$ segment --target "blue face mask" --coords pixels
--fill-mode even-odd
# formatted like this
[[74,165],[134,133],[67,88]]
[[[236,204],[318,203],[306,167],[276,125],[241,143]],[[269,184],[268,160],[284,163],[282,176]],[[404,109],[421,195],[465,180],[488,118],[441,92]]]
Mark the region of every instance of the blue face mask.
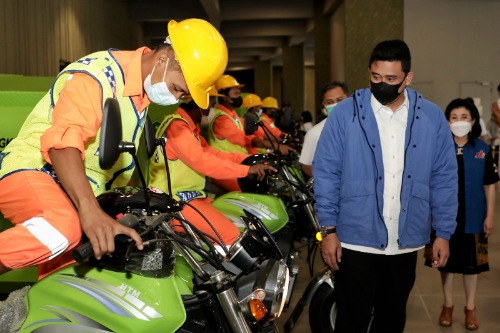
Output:
[[173,105],[178,103],[178,99],[170,92],[165,81],[165,76],[169,61],[168,57],[162,81],[154,84],[153,86],[151,83],[151,78],[154,71],[155,67],[153,69],[151,73],[146,78],[144,82],[144,88],[148,97],[153,103],[164,106]]
[[259,109],[258,113],[257,111],[257,115],[260,119],[261,114],[262,116],[263,110],[261,109]]

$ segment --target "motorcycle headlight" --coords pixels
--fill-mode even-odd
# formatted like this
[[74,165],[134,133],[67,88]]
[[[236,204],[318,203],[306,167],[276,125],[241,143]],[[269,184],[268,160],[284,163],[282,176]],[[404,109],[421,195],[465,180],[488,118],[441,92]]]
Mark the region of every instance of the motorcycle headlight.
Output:
[[260,256],[260,254],[254,252],[252,246],[248,246],[248,241],[247,232],[246,230],[240,234],[238,238],[234,241],[229,250],[228,260],[244,271],[251,270],[257,262]]
[[270,305],[271,309],[271,314],[276,318],[280,316],[283,310],[287,297],[288,293],[289,279],[289,271],[288,267],[283,260],[281,260],[276,262],[269,276],[266,280],[266,299]]
[[[255,300],[259,301],[264,305],[267,310],[267,319],[272,320],[280,316],[283,310],[288,293],[289,277],[289,272],[288,268],[283,260],[269,259],[261,264],[259,269],[239,279],[237,285],[237,293],[241,307],[248,315],[252,317],[254,321],[258,321],[263,318],[261,308]],[[260,311],[255,311],[256,308]]]
[[257,217],[252,215],[240,217],[247,227],[233,243],[229,250],[228,261],[235,265],[245,273],[252,271],[262,262],[267,258],[281,259],[283,256],[274,238],[269,231]]

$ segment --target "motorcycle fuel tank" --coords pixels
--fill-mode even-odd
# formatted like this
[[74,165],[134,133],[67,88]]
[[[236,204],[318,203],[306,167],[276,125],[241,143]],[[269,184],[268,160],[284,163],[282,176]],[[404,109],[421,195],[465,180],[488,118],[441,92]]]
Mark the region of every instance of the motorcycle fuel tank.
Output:
[[180,289],[184,289],[183,282],[175,275],[165,278],[150,278],[123,272],[117,272],[101,269],[85,264],[75,264],[66,267],[48,276],[33,286],[26,296],[28,315],[20,332],[137,332],[175,332],[185,321],[186,315],[180,293]]
[[250,212],[261,220],[271,233],[275,233],[287,224],[288,220],[288,216],[285,205],[282,200],[271,195],[258,194],[243,192],[229,192],[217,198],[212,202],[212,206],[214,207],[229,219],[242,231],[245,226],[239,217],[245,216],[244,210]]

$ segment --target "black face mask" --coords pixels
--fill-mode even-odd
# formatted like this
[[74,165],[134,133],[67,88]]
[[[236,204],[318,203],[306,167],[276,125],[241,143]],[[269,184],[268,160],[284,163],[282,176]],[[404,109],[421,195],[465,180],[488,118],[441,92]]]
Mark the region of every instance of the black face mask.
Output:
[[371,91],[374,96],[382,105],[386,105],[391,103],[395,101],[399,97],[400,93],[398,91],[402,85],[406,78],[406,76],[399,84],[391,85],[384,82],[375,83],[371,81],[370,82],[371,87]]
[[233,107],[238,108],[242,105],[243,100],[241,96],[240,96],[236,98],[231,98],[231,103],[230,103]]

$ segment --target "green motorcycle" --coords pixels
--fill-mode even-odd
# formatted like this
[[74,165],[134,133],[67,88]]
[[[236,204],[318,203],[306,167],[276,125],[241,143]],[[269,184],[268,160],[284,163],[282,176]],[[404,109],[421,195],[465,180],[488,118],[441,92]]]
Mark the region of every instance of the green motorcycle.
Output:
[[[309,305],[309,321],[312,332],[319,333],[328,333],[333,332],[336,315],[336,305],[334,293],[334,279],[333,272],[329,267],[325,267],[314,275],[313,262],[317,247],[316,234],[321,230],[313,205],[313,197],[312,193],[314,182],[313,177],[306,182],[298,165],[298,156],[293,154],[285,156],[278,154],[262,154],[250,156],[242,162],[246,165],[265,164],[275,167],[278,171],[274,173],[270,173],[262,180],[258,180],[254,174],[237,180],[242,191],[225,193],[215,198],[212,205],[243,230],[245,226],[238,220],[247,210],[262,221],[273,235],[282,253],[289,269],[289,292],[284,307],[289,307],[293,291],[293,287],[299,272],[300,251],[296,247],[296,241],[300,239],[308,244],[308,256],[311,279],[306,289],[285,325],[286,332],[290,332],[301,315],[305,306]],[[246,113],[245,118],[245,131],[247,135],[254,133],[257,126],[261,126],[271,140],[271,135],[253,113]]]
[[[289,273],[282,254],[269,231],[260,220],[248,211],[241,215],[240,220],[246,228],[223,256],[215,249],[213,242],[182,216],[183,204],[162,193],[156,193],[144,188],[128,187],[113,190],[97,197],[102,209],[122,224],[138,231],[144,242],[144,250],[138,251],[128,237],[120,235],[115,238],[115,252],[98,260],[93,255],[92,246],[88,242],[72,251],[77,262],[53,273],[31,287],[12,293],[0,308],[0,332],[7,332],[196,332],[277,332],[274,321],[282,312],[287,294]],[[99,160],[101,167],[111,167],[121,153],[131,153],[138,168],[134,143],[122,142],[119,108],[116,100],[108,99],[104,108]],[[184,225],[185,234],[176,233],[172,227],[173,220]],[[155,139],[149,138],[147,145],[154,144]],[[147,127],[145,132],[153,133]]]

